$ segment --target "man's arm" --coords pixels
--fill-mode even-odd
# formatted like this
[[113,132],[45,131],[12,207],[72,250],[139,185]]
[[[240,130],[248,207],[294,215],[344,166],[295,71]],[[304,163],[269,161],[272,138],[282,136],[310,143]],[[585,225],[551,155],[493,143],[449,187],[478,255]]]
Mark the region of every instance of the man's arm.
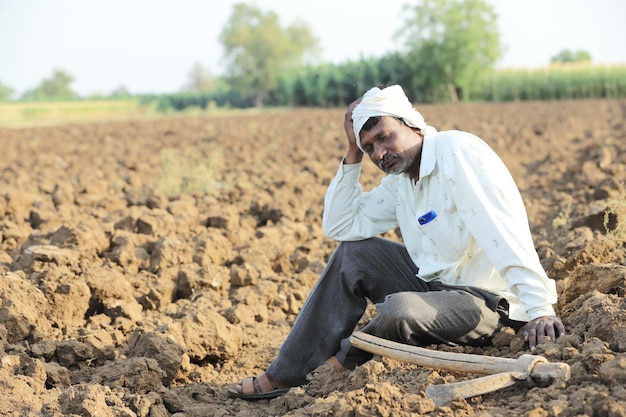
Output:
[[453,156],[444,170],[446,175],[454,182],[453,193],[459,209],[467,225],[476,239],[512,290],[518,295],[525,306],[530,319],[524,329],[524,337],[532,351],[549,336],[553,340],[566,332],[562,322],[553,312],[551,305],[556,299],[554,288],[542,267],[535,251],[522,199],[512,177],[497,155],[481,141],[461,141],[462,145],[453,149]]
[[344,164],[352,164],[361,163],[363,158],[363,152],[359,148],[356,143],[356,137],[354,133],[353,126],[352,113],[355,107],[361,102],[362,98],[358,98],[347,107],[346,112],[344,118],[344,128],[348,141],[348,150],[346,155],[344,159]]
[[324,200],[323,224],[324,232],[328,237],[338,240],[357,240],[369,238],[397,227],[397,222],[395,215],[395,197],[390,189],[384,183],[370,191],[363,193],[359,180],[362,165],[363,153],[356,144],[356,139],[353,129],[352,113],[355,107],[362,101],[360,97],[347,107],[344,118],[344,128],[348,142],[348,151],[337,174],[329,186]]

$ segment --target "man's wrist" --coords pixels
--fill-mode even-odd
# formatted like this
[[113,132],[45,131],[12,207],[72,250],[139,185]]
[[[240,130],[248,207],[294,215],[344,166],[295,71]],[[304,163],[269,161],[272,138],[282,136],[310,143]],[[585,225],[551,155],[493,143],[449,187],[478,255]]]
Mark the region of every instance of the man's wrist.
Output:
[[344,164],[357,164],[362,162],[363,156],[363,154],[360,150],[355,152],[353,151],[348,151],[348,152],[344,158]]

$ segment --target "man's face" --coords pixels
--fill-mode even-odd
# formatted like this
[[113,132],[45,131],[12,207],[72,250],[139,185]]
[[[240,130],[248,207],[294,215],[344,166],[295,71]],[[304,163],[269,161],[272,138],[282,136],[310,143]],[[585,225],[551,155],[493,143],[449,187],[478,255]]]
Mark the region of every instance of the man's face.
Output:
[[422,137],[417,130],[409,127],[400,120],[390,117],[381,117],[380,121],[369,131],[361,131],[361,146],[375,164],[386,173],[395,175],[403,173],[407,173],[412,177],[416,178],[419,170],[419,157],[421,153],[422,141]]

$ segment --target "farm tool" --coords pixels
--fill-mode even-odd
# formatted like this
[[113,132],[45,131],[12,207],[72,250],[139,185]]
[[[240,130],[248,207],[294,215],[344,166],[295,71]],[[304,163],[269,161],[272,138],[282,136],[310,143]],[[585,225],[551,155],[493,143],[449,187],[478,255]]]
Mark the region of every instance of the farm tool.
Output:
[[384,339],[361,332],[355,332],[351,337],[351,344],[360,349],[377,355],[415,364],[428,368],[487,375],[482,377],[454,383],[435,385],[431,385],[426,388],[426,395],[434,401],[436,408],[456,399],[468,398],[492,392],[513,385],[518,382],[525,382],[532,386],[544,386],[556,382],[566,382],[570,377],[570,368],[568,364],[562,363],[551,363],[544,357],[537,355],[523,354],[517,359],[439,351],[424,348],[395,342]]

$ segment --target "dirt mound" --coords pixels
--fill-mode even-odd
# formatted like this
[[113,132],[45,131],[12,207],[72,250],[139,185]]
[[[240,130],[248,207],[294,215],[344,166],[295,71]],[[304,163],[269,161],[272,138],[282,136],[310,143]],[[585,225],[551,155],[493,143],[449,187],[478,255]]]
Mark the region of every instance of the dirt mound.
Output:
[[[557,309],[570,333],[554,342],[541,345],[538,352],[550,360],[569,363],[573,374],[569,383],[531,388],[521,385],[437,408],[424,392],[427,385],[464,380],[473,375],[431,370],[379,357],[345,375],[324,373],[307,386],[292,389],[284,398],[252,403],[227,398],[225,386],[264,369],[277,352],[303,302],[337,243],[322,236],[321,219],[323,196],[345,150],[342,126],[343,110],[299,110],[244,116],[176,118],[142,122],[90,124],[0,131],[3,156],[0,166],[0,391],[4,416],[293,416],[526,415],[531,416],[626,415],[626,272],[625,261],[626,213],[626,101],[484,104],[420,107],[430,124],[442,129],[462,129],[481,135],[506,160],[525,198],[538,252],[549,275],[556,279],[560,297]],[[517,358],[526,350],[521,336],[507,329],[499,334],[493,346],[481,349],[432,346],[437,349]],[[381,175],[373,165],[363,166],[364,188],[376,185]]]

